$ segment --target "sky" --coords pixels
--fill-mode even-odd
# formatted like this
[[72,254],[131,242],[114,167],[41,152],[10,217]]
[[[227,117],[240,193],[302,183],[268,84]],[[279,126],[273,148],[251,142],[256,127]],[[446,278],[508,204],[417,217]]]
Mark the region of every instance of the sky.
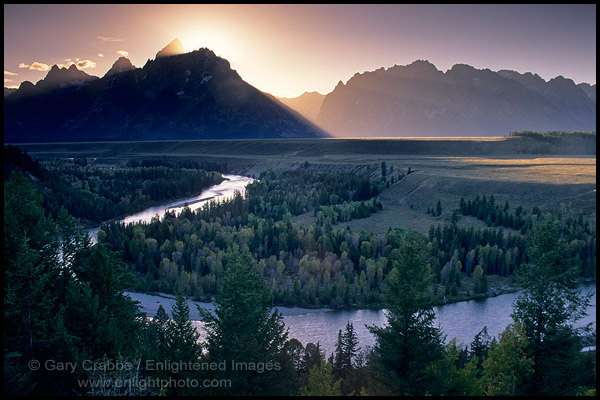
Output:
[[175,38],[180,38],[186,52],[205,47],[226,59],[245,81],[263,91],[282,97],[295,97],[307,92],[330,93],[340,80],[345,83],[355,74],[398,65],[407,65],[417,60],[428,60],[444,73],[455,64],[468,64],[480,69],[488,68],[494,71],[502,69],[536,73],[546,80],[561,75],[578,83],[596,84],[596,4],[476,5],[344,4],[284,4],[243,5],[225,4],[211,5],[111,4],[16,5],[4,4],[4,87],[17,87],[24,79],[34,83],[44,78],[51,65],[68,66],[74,63],[88,74],[102,77],[120,56],[126,56],[138,68]]

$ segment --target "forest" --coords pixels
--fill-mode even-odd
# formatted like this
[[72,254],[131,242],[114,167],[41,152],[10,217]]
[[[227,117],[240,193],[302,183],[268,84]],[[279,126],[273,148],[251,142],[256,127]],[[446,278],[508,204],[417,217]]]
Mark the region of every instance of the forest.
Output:
[[92,226],[119,216],[123,216],[170,200],[192,195],[222,181],[221,167],[213,163],[202,163],[191,161],[153,160],[131,161],[124,167],[96,165],[84,158],[69,160],[58,159],[47,161],[42,165],[14,146],[9,145],[3,149],[4,171],[5,181],[10,171],[17,169],[25,170],[35,178],[36,187],[43,195],[44,208],[56,218],[61,207],[65,207],[69,213],[84,225]]
[[[48,188],[31,170],[53,170],[21,155],[24,161],[4,171],[5,393],[24,395],[545,395],[595,395],[595,352],[581,353],[583,332],[572,327],[590,303],[575,287],[580,278],[595,278],[595,227],[571,210],[551,214],[496,205],[492,195],[461,199],[452,222],[430,227],[428,235],[393,228],[381,235],[334,226],[336,217],[367,218],[367,213],[338,213],[358,205],[378,207],[376,197],[389,182],[347,172],[315,172],[308,166],[292,171],[266,172],[230,201],[210,203],[196,212],[169,213],[146,224],[104,223],[95,245],[79,230],[73,214],[57,195],[56,203],[46,200]],[[476,281],[473,295],[486,295],[486,278],[492,275],[512,276],[521,293],[513,307],[513,323],[497,338],[489,338],[485,326],[466,348],[445,337],[434,324],[434,305],[454,297],[468,276]],[[361,348],[352,323],[339,333],[335,352],[325,355],[317,342],[304,345],[289,336],[275,305],[314,307],[385,307],[388,311],[386,327],[369,327],[376,339],[374,347]],[[95,188],[152,173],[169,175],[169,170],[189,170],[192,175],[221,177],[196,165],[154,165],[135,162],[110,175],[99,166],[88,168],[98,197],[110,199]],[[122,291],[128,289],[174,293],[178,298],[172,310],[161,309],[151,320]],[[214,301],[215,312],[200,311],[207,334],[201,339],[189,317],[188,297]],[[83,182],[86,165],[57,165],[54,176],[72,183]],[[290,222],[292,216],[308,212],[321,216],[320,222],[307,227]],[[486,222],[487,228],[463,227],[456,222],[468,214]]]
[[[184,210],[180,215],[168,214],[149,223],[130,225],[114,222],[102,226],[101,240],[113,250],[119,252],[136,277],[132,286],[138,291],[174,293],[179,286],[186,294],[200,300],[208,300],[216,294],[216,283],[226,267],[224,261],[235,245],[248,248],[273,293],[276,305],[311,307],[381,307],[384,282],[398,257],[397,248],[405,232],[394,228],[380,236],[367,231],[354,232],[347,227],[332,228],[332,222],[339,222],[340,216],[369,217],[369,210],[378,210],[376,196],[378,182],[370,182],[367,177],[358,178],[342,172],[314,174],[299,170],[261,175],[260,181],[248,185],[245,196],[239,193],[230,202],[209,204],[194,213]],[[512,213],[508,202],[502,207],[497,206],[493,196],[478,195],[457,205],[460,215],[475,215],[480,219],[489,222],[489,228],[462,227],[454,223],[432,225],[425,240],[433,274],[431,290],[437,304],[466,296],[477,297],[485,294],[488,275],[509,276],[524,263],[528,262],[525,236],[543,215],[535,207],[530,214],[518,206]],[[582,278],[595,278],[596,243],[594,227],[580,215],[569,210],[552,216],[559,222],[561,236],[568,240],[571,257],[580,267]],[[318,216],[316,224],[308,227],[290,222],[291,216],[312,210]],[[477,270],[476,287],[461,291],[461,282]],[[350,200],[358,198],[363,200],[335,205],[345,193]],[[362,214],[352,214],[352,208],[357,204],[367,211]],[[347,210],[345,214],[336,214],[330,210]]]
[[544,132],[528,131],[514,131],[509,133],[509,137],[530,137],[546,141],[555,141],[559,139],[563,139],[568,138],[570,140],[575,137],[583,139],[593,139],[595,142],[596,131],[548,131]]

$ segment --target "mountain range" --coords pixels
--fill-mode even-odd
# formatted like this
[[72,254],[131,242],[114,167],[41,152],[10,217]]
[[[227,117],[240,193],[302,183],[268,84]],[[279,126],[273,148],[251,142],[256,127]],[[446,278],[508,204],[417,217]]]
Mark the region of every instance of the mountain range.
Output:
[[176,39],[160,51],[154,60],[148,60],[142,68],[135,68],[127,58],[120,57],[102,78],[90,76],[72,65],[68,68],[52,67],[45,78],[35,84],[23,82],[19,88],[5,97],[4,130],[4,142],[92,141],[97,140],[162,140],[327,137],[327,134],[293,110],[247,83],[230,66],[229,62],[205,48],[183,54],[180,41]]
[[419,60],[405,66],[396,66],[354,75],[345,85],[340,81],[333,91],[324,97],[314,122],[334,136],[356,137],[485,136],[506,136],[510,131],[596,130],[596,106],[595,99],[596,85],[583,84],[577,85],[571,80],[561,76],[546,81],[536,74],[503,70],[495,72],[488,69],[481,70],[465,64],[457,64],[444,73],[427,61]]
[[356,74],[344,84],[340,81],[333,91],[326,95],[310,92],[296,98],[277,98],[246,83],[227,61],[204,48],[186,54],[177,38],[139,69],[124,57],[119,58],[102,78],[91,76],[73,66],[66,68],[52,67],[45,78],[36,83],[23,82],[17,91],[5,88],[4,142],[123,140],[159,140],[344,137],[501,136],[517,130],[596,130],[596,85],[578,84],[562,76],[546,81],[536,74],[508,70],[492,71],[458,63],[444,73],[428,61],[419,60],[405,66],[395,66]]

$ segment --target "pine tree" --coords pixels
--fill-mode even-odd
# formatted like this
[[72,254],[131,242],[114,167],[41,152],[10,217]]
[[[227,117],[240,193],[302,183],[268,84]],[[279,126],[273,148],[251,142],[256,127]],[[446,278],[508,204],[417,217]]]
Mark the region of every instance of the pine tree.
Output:
[[358,342],[359,342],[353,323],[348,322],[344,331],[345,332],[339,331],[334,355],[333,366],[333,374],[336,379],[342,379],[342,390],[345,395],[352,391],[352,376],[356,366],[355,364],[355,360],[358,354]]
[[469,359],[477,358],[478,360],[477,365],[478,369],[481,369],[481,363],[487,356],[491,340],[487,330],[487,325],[482,330],[476,334],[473,340],[470,345]]
[[[20,387],[25,394],[30,388],[33,394],[63,394],[82,393],[76,381],[84,372],[49,371],[43,368],[27,372],[27,362],[33,358],[41,362],[50,359],[59,362],[78,362],[108,355],[132,353],[139,345],[137,335],[142,319],[138,308],[131,300],[122,296],[116,272],[119,262],[101,245],[90,247],[89,241],[76,232],[73,221],[66,211],[60,210],[57,224],[44,214],[41,197],[22,173],[14,173],[4,187],[4,228],[5,306],[4,316],[5,358],[9,360],[10,379],[15,379],[14,387]],[[12,383],[5,380],[5,387],[12,387]]]
[[[171,312],[172,317],[167,329],[167,341],[170,355],[174,361],[189,361],[196,362],[199,358],[201,352],[201,348],[198,342],[199,338],[199,334],[190,319],[190,309],[182,289],[179,288],[176,295],[176,300]],[[160,313],[158,323],[163,324],[164,316]]]
[[55,335],[56,298],[57,294],[55,284],[59,280],[60,272],[58,265],[58,237],[54,222],[45,216],[42,206],[42,197],[33,187],[27,177],[20,172],[14,172],[4,186],[4,258],[3,262],[4,276],[4,344],[5,366],[8,372],[5,376],[5,393],[22,394],[11,391],[20,390],[24,393],[40,393],[35,385],[47,389],[53,387],[51,379],[43,369],[33,371],[26,365],[30,360],[35,359],[44,361],[53,356],[56,343],[53,339]]
[[398,253],[392,257],[393,268],[386,281],[387,289],[385,296],[385,305],[388,311],[387,317],[388,325],[384,327],[369,326],[369,330],[374,334],[376,341],[374,346],[373,361],[376,378],[386,387],[389,394],[404,395],[424,395],[435,382],[429,371],[429,365],[443,357],[444,351],[441,331],[434,326],[435,316],[429,293],[429,284],[432,277],[429,262],[424,249],[424,243],[418,233],[411,231],[404,238]]
[[527,251],[530,262],[522,265],[515,273],[515,280],[521,289],[521,293],[515,302],[512,318],[523,327],[528,338],[527,354],[534,362],[534,374],[528,393],[536,395],[562,395],[575,393],[574,381],[571,376],[573,365],[581,348],[581,344],[573,323],[585,315],[590,302],[590,294],[584,295],[577,288],[577,279],[579,275],[579,265],[571,259],[568,243],[560,236],[559,223],[552,215],[548,214],[537,220],[536,226],[528,235]]
[[[156,323],[160,333],[166,324],[166,352],[161,356],[165,361],[169,361],[173,364],[179,366],[191,365],[200,361],[201,351],[201,347],[199,341],[199,333],[192,324],[190,318],[190,308],[180,286],[177,291],[176,300],[171,312],[171,320],[165,321],[166,313],[157,314],[158,318]],[[172,378],[176,381],[194,378],[194,371],[186,368],[181,368],[177,370],[170,370],[168,378]],[[189,395],[194,394],[194,388],[186,386],[173,385],[168,387],[164,394],[169,395]]]
[[[272,309],[272,295],[267,286],[264,279],[257,270],[250,254],[246,250],[242,252],[234,252],[228,262],[228,267],[219,288],[215,301],[216,306],[214,314],[199,308],[207,334],[206,340],[207,360],[211,362],[225,361],[239,363],[235,375],[225,371],[227,379],[232,379],[231,388],[223,388],[218,394],[254,395],[263,394],[286,394],[291,389],[281,371],[285,358],[284,345],[287,339],[287,335],[282,316],[277,310]],[[258,367],[270,364],[272,369],[259,372]]]

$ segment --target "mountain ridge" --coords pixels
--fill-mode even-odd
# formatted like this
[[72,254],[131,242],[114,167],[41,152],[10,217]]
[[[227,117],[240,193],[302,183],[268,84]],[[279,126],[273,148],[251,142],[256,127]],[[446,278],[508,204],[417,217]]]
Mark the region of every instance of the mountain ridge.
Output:
[[[207,48],[184,53],[179,39],[175,39],[138,69],[126,57],[120,57],[102,78],[89,75],[72,65],[68,68],[53,66],[46,77],[35,84],[23,82],[17,91],[5,89],[5,108],[30,96],[48,96],[59,103],[69,96],[79,97],[79,101],[72,108],[79,110],[80,116],[68,115],[56,129],[64,131],[83,130],[92,125],[100,139],[185,139],[293,137],[323,137],[330,133],[335,137],[503,136],[512,131],[527,130],[595,130],[595,85],[581,83],[576,85],[571,79],[558,76],[547,81],[532,72],[521,73],[506,69],[495,71],[458,63],[444,73],[427,60],[417,60],[412,63],[357,73],[344,84],[341,80],[329,94],[307,92],[295,98],[283,98],[264,93],[245,82],[226,60],[218,57]],[[97,115],[93,118],[83,112],[86,106],[102,109],[104,114],[119,116],[113,127]],[[23,123],[5,114],[5,132],[16,129],[23,129]],[[33,130],[37,132],[36,140],[43,139],[44,124],[38,124]],[[252,112],[239,110],[250,100],[254,107]],[[97,93],[98,99],[81,96],[82,91]],[[176,112],[177,107],[187,108],[191,116]],[[221,115],[221,121],[214,120],[213,111]],[[204,118],[196,118],[197,109],[204,113]],[[99,128],[117,135],[107,137]],[[93,140],[93,135],[89,134],[81,140]],[[143,111],[131,106],[142,103]],[[104,91],[110,91],[114,95],[112,100]],[[66,114],[60,108],[55,114]],[[179,130],[177,135],[168,133]]]
[[[23,83],[19,89],[5,98],[5,142],[119,140],[174,140],[232,138],[277,138],[328,137],[325,132],[297,113],[245,82],[226,60],[216,56],[211,50],[203,48],[189,53],[173,55],[164,55],[148,61],[142,68],[136,68],[126,59],[119,59],[102,78],[86,79],[78,74],[83,83],[69,86],[54,85],[53,90],[41,91],[38,84],[60,72],[65,72],[54,66],[47,76],[36,85]],[[172,42],[161,51],[174,46]]]
[[571,80],[560,76],[547,81],[532,73],[522,74],[512,71],[495,72],[489,69],[478,69],[466,64],[456,64],[446,72],[439,71],[433,64],[425,60],[418,60],[405,66],[395,66],[356,74],[345,83],[340,81],[333,91],[325,96],[315,122],[336,137],[500,136],[504,136],[512,131],[527,130],[541,131],[558,130],[595,130],[595,85],[589,87],[588,94]]

